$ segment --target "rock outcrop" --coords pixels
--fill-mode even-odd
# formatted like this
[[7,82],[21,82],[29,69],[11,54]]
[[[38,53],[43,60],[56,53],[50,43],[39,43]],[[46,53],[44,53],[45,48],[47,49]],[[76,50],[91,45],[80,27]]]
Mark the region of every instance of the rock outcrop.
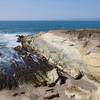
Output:
[[35,84],[33,85],[37,87],[39,86],[46,85],[48,77],[47,72],[51,71],[51,69],[52,71],[54,67],[50,64],[48,62],[45,58],[41,56],[41,57],[36,54],[33,52],[29,52],[24,49],[23,49],[21,46],[19,50],[19,46],[14,49],[17,50],[18,54],[22,57],[24,64],[25,62],[25,66],[24,68],[20,68],[22,67],[15,61],[12,65],[12,67],[14,71],[16,74],[16,78],[18,81],[18,82],[22,84],[23,83],[30,83]]
[[100,74],[98,70],[100,66],[100,46],[99,48],[100,42],[100,34],[98,31],[94,30],[95,31],[87,30],[76,30],[72,31],[50,31],[46,33],[41,33],[31,36],[26,36],[19,39],[21,41],[22,45],[22,47],[30,51],[30,50],[33,51],[37,52],[40,55],[46,57],[47,61],[54,64],[61,70],[63,70],[63,71],[66,75],[68,77],[75,79],[79,78],[83,75],[92,76],[99,81],[100,77],[99,79]]
[[[40,85],[45,83],[42,83],[41,82],[42,78],[41,80],[42,75],[44,78],[42,82],[46,81],[46,84],[44,85],[51,87],[56,85],[52,83],[57,83],[59,86],[61,82],[62,83],[67,83],[65,84],[64,85],[63,93],[65,90],[65,95],[67,95],[67,99],[70,100],[74,99],[77,100],[100,100],[99,98],[99,94],[100,88],[99,90],[100,84],[100,70],[99,72],[100,66],[100,31],[98,30],[87,30],[79,29],[81,30],[63,31],[50,31],[46,33],[41,33],[33,35],[25,36],[19,36],[18,42],[21,42],[22,46],[23,47],[17,47],[16,49],[22,57],[28,66],[32,66],[28,69],[33,68],[32,73],[36,73],[30,75],[35,77],[33,77],[34,83],[40,82],[41,84],[38,84],[38,86],[42,86]],[[34,63],[34,59],[33,61],[32,58],[31,54],[36,54],[40,59],[41,64],[39,65]],[[50,95],[45,96],[46,99],[50,97],[58,95],[57,96],[57,97],[61,96],[59,92],[55,94],[54,92],[53,94],[49,96]],[[22,51],[28,52],[29,53],[25,56]],[[45,70],[45,74],[41,73]],[[35,62],[37,61],[35,58]],[[47,84],[48,82],[49,84],[49,85]],[[59,100],[61,99],[56,99]]]

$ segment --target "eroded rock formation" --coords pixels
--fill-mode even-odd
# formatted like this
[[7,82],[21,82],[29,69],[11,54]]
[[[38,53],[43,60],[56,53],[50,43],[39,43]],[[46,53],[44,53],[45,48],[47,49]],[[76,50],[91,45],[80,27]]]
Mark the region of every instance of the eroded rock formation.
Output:
[[[51,66],[52,64],[52,68],[49,72],[52,73],[52,69],[55,69],[56,67],[58,75],[57,77],[55,77],[52,76],[48,78],[55,78],[56,81],[58,79],[59,75],[67,78],[71,80],[73,80],[72,83],[74,82],[74,86],[73,86],[67,87],[67,91],[65,88],[65,94],[66,94],[70,97],[68,98],[73,98],[73,97],[77,100],[99,100],[99,91],[100,73],[99,68],[100,70],[100,31],[98,30],[85,30],[79,29],[81,30],[63,31],[50,31],[46,33],[40,33],[35,35],[25,36],[20,36],[18,40],[22,44],[22,48],[27,51],[33,53],[33,52],[39,56],[40,57],[42,57],[47,60],[47,61]],[[46,71],[46,76],[49,76],[47,75],[48,71]],[[55,71],[55,74],[51,74],[53,75],[57,75]],[[83,82],[77,80],[81,79]],[[90,83],[90,87],[88,90],[89,85]],[[17,48],[15,48],[19,50],[21,49]],[[74,80],[76,80],[77,81],[75,83]],[[72,91],[71,90],[70,92],[71,88],[73,88]],[[33,64],[32,67],[34,67]],[[36,70],[35,68],[34,72]],[[85,98],[83,97],[86,96]],[[72,92],[72,96],[71,94]]]
[[28,36],[20,38],[21,44],[22,42],[22,47],[30,51],[35,51],[40,55],[44,56],[50,62],[56,65],[57,67],[65,72],[71,77],[75,79],[77,79],[80,75],[81,74],[85,74],[90,76],[90,75],[94,76],[99,82],[99,72],[96,71],[99,69],[100,64],[100,46],[99,48],[100,42],[100,33],[95,31],[93,32],[89,30],[75,30],[73,31],[50,31],[46,33],[42,33],[31,36]]

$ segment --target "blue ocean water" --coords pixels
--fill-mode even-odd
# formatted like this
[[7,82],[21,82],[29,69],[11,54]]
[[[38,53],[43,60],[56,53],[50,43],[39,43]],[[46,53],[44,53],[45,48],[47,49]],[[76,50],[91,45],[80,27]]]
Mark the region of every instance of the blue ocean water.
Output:
[[100,21],[0,21],[0,33],[16,33],[21,32],[19,33],[27,32],[31,33],[43,31],[54,30],[60,30],[58,29],[65,30],[75,29],[84,28],[100,28]]
[[0,48],[3,47],[15,47],[15,46],[19,44],[17,43],[16,42],[17,38],[16,37],[17,34],[34,34],[40,32],[45,32],[49,30],[67,30],[76,29],[83,28],[81,29],[85,28],[83,29],[90,28],[100,28],[100,21],[0,21]]

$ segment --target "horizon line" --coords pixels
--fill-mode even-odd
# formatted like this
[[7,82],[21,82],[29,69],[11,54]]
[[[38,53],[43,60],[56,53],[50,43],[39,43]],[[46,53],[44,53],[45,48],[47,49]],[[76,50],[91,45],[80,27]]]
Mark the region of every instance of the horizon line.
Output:
[[0,19],[0,21],[100,21],[100,18],[70,18],[68,19],[23,19],[25,20],[21,19],[2,19],[4,20]]
[[54,18],[54,20],[50,19],[46,20],[19,20],[15,19],[17,20],[0,20],[1,21],[100,21],[100,19],[62,19],[58,20],[60,19],[55,20]]

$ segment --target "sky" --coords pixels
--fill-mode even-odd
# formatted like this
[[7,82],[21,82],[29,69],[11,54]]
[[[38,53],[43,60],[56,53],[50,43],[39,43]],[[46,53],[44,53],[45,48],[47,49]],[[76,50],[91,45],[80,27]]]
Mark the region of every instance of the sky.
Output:
[[59,20],[76,19],[93,19],[91,18],[96,19],[94,18],[99,19],[100,19],[100,0],[0,0],[0,20]]

